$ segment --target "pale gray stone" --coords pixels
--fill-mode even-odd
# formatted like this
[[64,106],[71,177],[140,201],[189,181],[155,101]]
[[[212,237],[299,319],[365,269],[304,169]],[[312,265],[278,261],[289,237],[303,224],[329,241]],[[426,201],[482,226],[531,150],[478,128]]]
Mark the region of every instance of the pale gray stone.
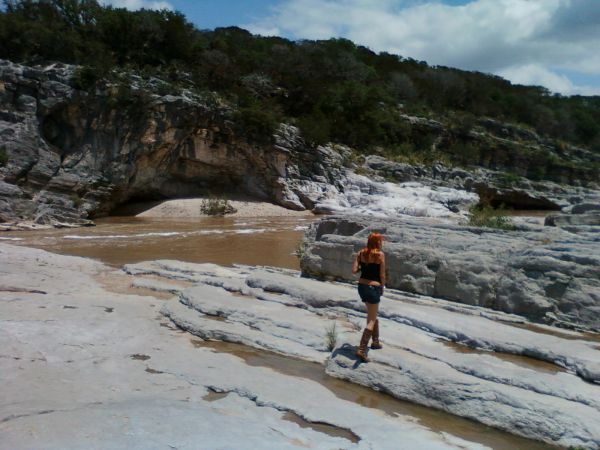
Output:
[[526,231],[504,231],[447,224],[415,219],[379,219],[364,217],[332,217],[313,224],[307,233],[301,265],[304,274],[317,277],[350,280],[356,279],[351,273],[351,262],[357,251],[365,245],[368,234],[373,231],[383,232],[386,240],[387,286],[402,290],[521,315],[534,321],[600,330],[600,235],[583,227],[575,233],[555,228],[532,227]]
[[[127,449],[198,448],[288,448],[397,449],[399,444],[411,449],[464,449],[481,450],[488,447],[419,425],[417,419],[409,416],[391,416],[340,398],[316,381],[298,376],[285,375],[271,368],[252,366],[239,357],[205,348],[195,348],[190,342],[190,335],[172,329],[156,318],[159,309],[174,303],[170,300],[107,291],[98,280],[113,281],[114,269],[91,260],[51,254],[44,251],[0,244],[0,345],[2,349],[0,397],[0,449],[29,448],[62,449],[95,448]],[[299,426],[283,417],[289,412],[314,423],[325,423],[355,436],[358,442]],[[213,402],[203,398],[210,392],[229,393],[226,397]]]

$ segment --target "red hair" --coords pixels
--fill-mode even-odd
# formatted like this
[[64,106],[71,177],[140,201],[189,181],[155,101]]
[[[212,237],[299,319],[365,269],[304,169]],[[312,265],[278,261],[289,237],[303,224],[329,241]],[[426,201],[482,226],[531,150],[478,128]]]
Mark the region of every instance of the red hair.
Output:
[[368,236],[367,245],[363,250],[368,258],[373,250],[377,251],[381,250],[383,241],[383,235],[379,233],[374,232]]

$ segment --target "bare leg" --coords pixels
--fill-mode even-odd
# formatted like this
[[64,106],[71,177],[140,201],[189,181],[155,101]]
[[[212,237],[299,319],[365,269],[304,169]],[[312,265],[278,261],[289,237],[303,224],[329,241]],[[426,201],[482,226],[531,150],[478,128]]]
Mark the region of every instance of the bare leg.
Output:
[[375,324],[375,322],[377,319],[378,310],[379,304],[374,304],[366,303],[367,311],[367,327],[365,327],[371,331],[373,331]]

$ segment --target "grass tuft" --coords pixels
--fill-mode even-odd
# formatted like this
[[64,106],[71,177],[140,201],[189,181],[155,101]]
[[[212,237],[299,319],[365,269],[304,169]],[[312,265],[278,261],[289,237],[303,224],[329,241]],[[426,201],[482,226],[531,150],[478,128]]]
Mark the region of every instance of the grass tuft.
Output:
[[338,341],[337,326],[335,321],[334,320],[333,324],[325,329],[325,340],[328,351],[332,351],[336,346]]

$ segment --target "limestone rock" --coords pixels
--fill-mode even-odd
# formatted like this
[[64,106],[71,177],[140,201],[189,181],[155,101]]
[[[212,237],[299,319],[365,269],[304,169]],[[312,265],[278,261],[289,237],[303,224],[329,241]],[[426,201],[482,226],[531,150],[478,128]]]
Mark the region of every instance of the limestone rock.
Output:
[[588,213],[596,211],[600,211],[600,203],[581,203],[574,205],[571,209],[571,214],[581,214]]
[[[158,199],[218,193],[243,193],[301,211],[313,207],[323,186],[339,181],[343,165],[351,152],[343,146],[307,147],[296,127],[282,123],[273,137],[273,145],[256,145],[233,133],[230,107],[183,90],[177,95],[158,95],[156,82],[131,75],[127,107],[120,106],[118,86],[106,82],[93,93],[78,91],[73,86],[74,66],[55,64],[35,68],[0,60],[0,81],[4,89],[0,94],[0,147],[5,148],[8,156],[7,166],[0,169],[0,182],[19,187],[21,194],[15,197],[5,189],[0,190],[0,218],[6,221],[31,219],[46,223],[57,221],[74,223],[109,213],[114,207],[133,198]],[[71,205],[73,197],[80,199],[80,205]],[[52,197],[52,202],[42,201]]]
[[520,176],[508,177],[505,173],[483,168],[479,168],[467,171],[459,168],[447,167],[441,164],[435,164],[431,166],[419,165],[413,165],[391,161],[377,155],[366,156],[363,167],[378,175],[389,178],[401,183],[415,181],[431,186],[441,186],[464,190],[478,194],[482,202],[498,207],[503,205],[508,208],[542,210],[556,210],[567,209],[572,205],[583,201],[590,202],[596,202],[600,200],[600,193],[595,189],[554,183],[549,181],[533,182]]
[[555,226],[560,227],[571,226],[600,226],[600,210],[591,210],[591,212],[587,213],[559,214],[553,214],[546,217],[544,224],[548,226]]
[[[600,449],[600,431],[595,424],[600,418],[599,386],[590,382],[600,381],[600,353],[594,341],[587,341],[584,334],[545,327],[527,329],[514,317],[472,306],[454,305],[435,299],[412,296],[393,290],[387,290],[380,308],[380,326],[385,349],[370,352],[370,364],[359,364],[354,354],[364,316],[354,286],[299,278],[294,272],[263,268],[242,267],[224,270],[212,265],[191,265],[169,260],[129,265],[127,270],[138,275],[162,273],[164,278],[178,278],[183,274],[196,280],[197,284],[180,292],[179,302],[166,304],[162,312],[181,328],[201,338],[233,342],[313,361],[323,361],[327,354],[324,337],[327,324],[337,323],[337,338],[326,369],[329,375],[385,392],[395,397],[442,410],[518,434],[558,445]],[[347,219],[339,228],[350,232]],[[539,360],[551,363],[544,366]]]
[[[199,339],[175,329],[157,313],[163,307],[177,301],[108,291],[97,279],[122,282],[113,269],[91,260],[51,254],[43,251],[0,244],[0,261],[11,261],[0,273],[2,290],[0,343],[4,357],[0,359],[0,431],[2,448],[178,448],[239,448],[290,449],[300,447],[314,449],[398,449],[398,443],[415,450],[485,449],[472,435],[468,438],[459,438],[460,426],[453,426],[457,433],[429,428],[407,413],[389,414],[340,397],[321,382],[309,374],[325,369],[321,364],[302,363],[279,356],[271,366],[263,366],[274,360],[274,355],[242,347],[239,355],[197,344]],[[184,263],[163,262],[158,265],[197,277],[210,273],[214,276],[238,278],[243,275],[225,268],[188,266]],[[185,313],[192,318],[199,313],[180,304]],[[486,440],[489,429],[480,428],[479,438]],[[226,323],[208,319],[215,330]],[[292,374],[285,371],[286,366],[294,368],[306,364]],[[152,264],[140,265],[140,271],[149,270]],[[517,446],[532,442],[516,439]],[[448,415],[443,422],[452,424],[453,418]]]
[[365,245],[367,235],[372,231],[383,232],[386,238],[385,248],[387,257],[387,286],[402,290],[521,315],[536,321],[600,330],[600,245],[595,232],[581,229],[575,234],[555,228],[532,227],[529,231],[510,232],[445,224],[433,224],[413,219],[380,220],[363,217],[349,218],[335,217],[321,220],[308,230],[305,241],[306,249],[301,260],[302,271],[305,275],[348,280],[356,279],[350,272],[352,258],[356,251]]

